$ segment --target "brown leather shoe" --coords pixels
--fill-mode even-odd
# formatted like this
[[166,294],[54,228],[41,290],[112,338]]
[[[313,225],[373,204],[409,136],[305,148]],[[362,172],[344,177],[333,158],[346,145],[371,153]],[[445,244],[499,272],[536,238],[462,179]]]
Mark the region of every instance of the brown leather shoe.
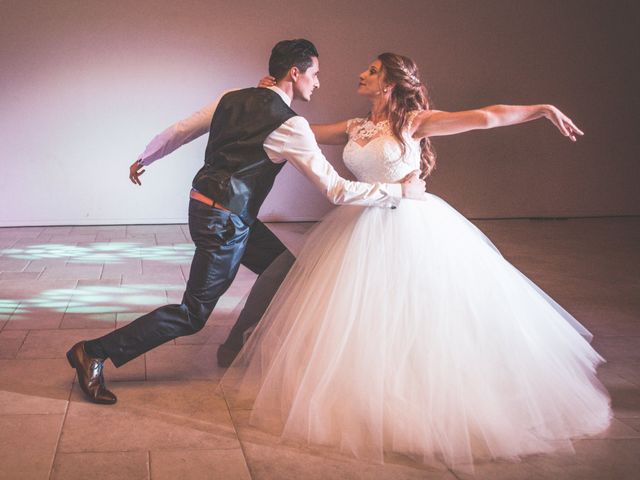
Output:
[[87,397],[92,402],[102,404],[113,404],[117,402],[117,397],[105,387],[103,373],[103,360],[89,356],[84,349],[84,340],[76,344],[68,351],[66,355],[70,365],[76,369],[79,385]]

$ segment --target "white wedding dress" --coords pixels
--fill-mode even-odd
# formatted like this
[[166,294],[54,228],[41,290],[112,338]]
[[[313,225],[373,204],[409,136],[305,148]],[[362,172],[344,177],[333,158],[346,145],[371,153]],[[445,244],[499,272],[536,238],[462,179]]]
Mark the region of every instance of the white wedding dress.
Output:
[[[440,461],[453,468],[471,469],[474,461],[497,458],[516,459],[522,455],[571,449],[570,439],[599,433],[608,427],[611,416],[609,396],[596,377],[596,366],[603,360],[589,344],[587,330],[499,254],[487,237],[439,197],[427,193],[424,201],[403,200],[397,209],[353,206],[338,206],[312,229],[294,265],[260,323],[223,380],[223,388],[233,407],[252,408],[250,423],[294,444],[327,446],[369,461],[384,462],[384,453],[401,453],[425,463]],[[420,165],[420,144],[409,137],[405,154],[387,126],[356,119],[349,122],[349,141],[344,150],[344,162],[361,182],[397,182]]]

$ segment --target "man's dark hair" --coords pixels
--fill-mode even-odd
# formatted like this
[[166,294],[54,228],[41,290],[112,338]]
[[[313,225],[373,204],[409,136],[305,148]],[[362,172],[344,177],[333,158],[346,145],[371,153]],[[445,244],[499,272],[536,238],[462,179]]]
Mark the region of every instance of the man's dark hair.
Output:
[[277,80],[281,80],[294,65],[303,73],[312,65],[312,57],[319,57],[317,50],[313,43],[305,39],[294,39],[292,40],[284,40],[279,42],[273,47],[269,61],[269,74]]

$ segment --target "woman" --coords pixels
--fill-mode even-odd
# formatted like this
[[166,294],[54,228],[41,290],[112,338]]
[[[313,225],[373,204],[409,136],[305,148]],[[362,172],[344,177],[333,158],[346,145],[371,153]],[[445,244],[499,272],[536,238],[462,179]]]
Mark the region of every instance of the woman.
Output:
[[[437,459],[456,469],[471,469],[473,462],[483,458],[517,458],[524,455],[572,448],[570,439],[606,430],[611,416],[608,395],[594,375],[601,358],[580,334],[589,335],[579,323],[504,259],[481,232],[440,198],[427,193],[424,201],[403,201],[396,210],[347,206],[336,208],[311,231],[295,264],[260,323],[222,382],[230,401],[252,408],[251,423],[298,444],[329,446],[367,460],[381,462],[385,453],[403,453],[426,463]],[[573,142],[582,132],[554,106],[496,106],[456,113],[431,110],[415,64],[406,57],[384,52],[361,75],[357,92],[372,101],[369,117],[313,127],[319,143],[345,144],[344,162],[360,181],[395,182],[419,167],[426,177],[436,165],[428,137],[521,123],[545,116]]]

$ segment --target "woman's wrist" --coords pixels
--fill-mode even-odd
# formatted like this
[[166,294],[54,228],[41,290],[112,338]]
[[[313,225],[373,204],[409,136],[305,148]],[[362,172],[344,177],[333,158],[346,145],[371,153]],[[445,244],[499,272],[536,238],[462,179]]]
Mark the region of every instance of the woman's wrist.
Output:
[[547,104],[540,104],[542,105],[537,105],[537,110],[538,114],[537,117],[541,117],[548,118],[550,117],[551,109],[551,105]]

